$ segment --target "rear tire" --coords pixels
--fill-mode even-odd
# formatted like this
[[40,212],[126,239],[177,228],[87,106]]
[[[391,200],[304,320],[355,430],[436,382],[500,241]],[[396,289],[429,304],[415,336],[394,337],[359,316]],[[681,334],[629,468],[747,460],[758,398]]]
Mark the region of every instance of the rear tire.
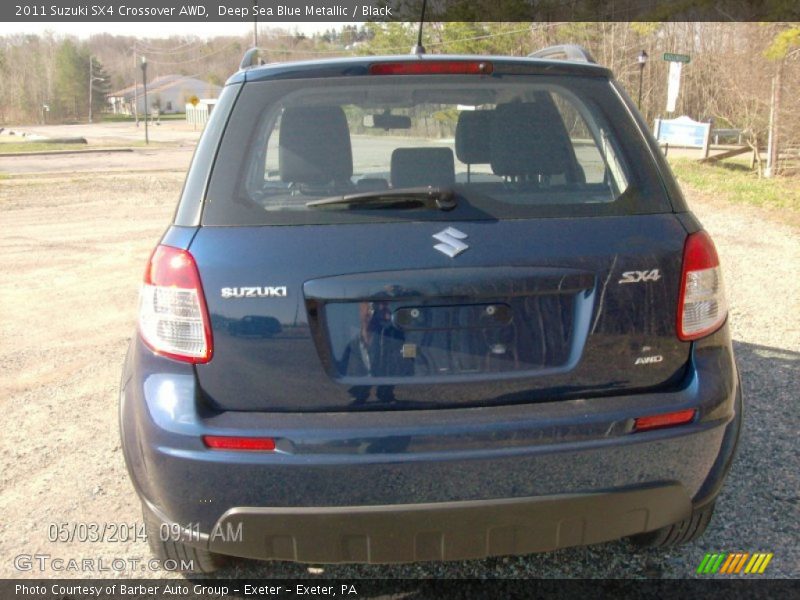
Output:
[[715,502],[713,501],[701,508],[695,510],[688,518],[668,526],[649,532],[636,535],[629,538],[632,544],[641,548],[663,548],[683,544],[696,540],[702,536],[710,522],[715,508]]
[[[205,549],[192,546],[180,541],[162,541],[162,521],[143,505],[142,507],[145,530],[150,548],[155,557],[163,563],[168,560],[177,562],[178,571],[190,573],[213,573],[228,563],[228,558],[223,555],[211,552]],[[186,569],[180,568],[186,564],[191,564],[192,568]]]

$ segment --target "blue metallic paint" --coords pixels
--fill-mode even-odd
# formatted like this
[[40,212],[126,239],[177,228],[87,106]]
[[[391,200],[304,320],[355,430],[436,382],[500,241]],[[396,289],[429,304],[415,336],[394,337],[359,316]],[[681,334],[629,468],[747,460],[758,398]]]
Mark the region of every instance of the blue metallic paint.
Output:
[[[441,224],[421,222],[362,225],[303,226],[301,236],[296,227],[202,227],[189,247],[199,266],[214,330],[215,360],[197,367],[200,384],[210,403],[220,409],[259,411],[300,411],[380,408],[382,400],[366,402],[346,384],[369,386],[395,385],[393,408],[519,402],[540,398],[625,393],[673,385],[682,377],[690,346],[676,339],[674,327],[684,230],[673,214],[620,217],[463,222],[456,225],[470,236],[471,249],[453,260],[432,249],[432,235],[441,229]],[[595,280],[590,288],[544,320],[547,335],[534,336],[535,344],[546,344],[543,356],[560,353],[558,337],[567,334],[571,358],[565,364],[573,369],[547,368],[547,358],[537,366],[476,375],[451,370],[441,376],[354,381],[323,360],[335,350],[346,346],[358,322],[326,323],[318,298],[305,298],[304,285],[313,297],[327,280],[326,294],[343,288],[354,303],[374,286],[398,283],[395,272],[403,271],[445,275],[456,272],[474,290],[496,288],[495,296],[485,296],[485,301],[508,302],[511,288],[493,285],[492,270],[499,267],[535,270],[539,275],[525,284],[532,294],[549,271],[585,273]],[[221,299],[221,288],[239,286],[286,285],[287,298]],[[464,301],[440,285],[417,290],[417,296],[393,306],[463,305]],[[624,270],[659,267],[663,276],[657,282],[620,286],[617,281]],[[245,335],[255,316],[279,322],[281,332]],[[647,345],[665,359],[659,363],[633,369],[634,362]],[[519,312],[517,336],[525,332],[523,313]],[[478,347],[464,359],[482,360]],[[362,274],[363,283],[341,274]],[[552,329],[561,320],[565,334]]]
[[[739,389],[726,327],[698,344],[683,384],[676,391],[547,402],[491,408],[466,408],[431,411],[387,411],[323,414],[214,412],[203,401],[190,366],[153,355],[139,340],[133,340],[126,366],[127,378],[122,405],[123,443],[131,472],[143,496],[176,523],[200,522],[206,532],[228,508],[239,506],[336,506],[392,504],[585,493],[677,481],[696,502],[704,499],[697,495],[724,476],[742,411],[736,400]],[[201,434],[270,436],[276,438],[278,452],[265,454],[210,451],[202,445]],[[692,425],[644,433],[631,433],[632,420],[637,416],[695,407],[700,417]]]

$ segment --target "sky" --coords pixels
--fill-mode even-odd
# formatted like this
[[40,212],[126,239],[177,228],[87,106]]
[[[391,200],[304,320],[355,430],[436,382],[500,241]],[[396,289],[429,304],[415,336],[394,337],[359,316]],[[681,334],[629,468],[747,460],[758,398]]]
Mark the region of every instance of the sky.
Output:
[[[130,35],[142,38],[152,38],[193,35],[205,38],[221,35],[248,35],[252,33],[253,27],[252,22],[244,23],[181,23],[169,22],[135,23],[126,22],[114,23],[105,22],[83,23],[43,23],[29,22],[9,23],[0,23],[0,35],[19,33],[33,33],[40,34],[48,30],[60,34],[69,34],[84,38],[95,34],[106,33],[117,35]],[[361,24],[350,22],[313,22],[305,23],[275,22],[269,23],[259,23],[259,29],[271,27],[282,29],[296,30],[302,33],[311,34],[328,29],[338,29],[344,25]]]

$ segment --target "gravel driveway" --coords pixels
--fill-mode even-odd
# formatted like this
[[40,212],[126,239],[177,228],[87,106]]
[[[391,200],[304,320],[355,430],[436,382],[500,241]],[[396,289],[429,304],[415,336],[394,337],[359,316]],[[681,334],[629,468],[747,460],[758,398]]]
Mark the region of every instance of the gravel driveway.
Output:
[[[44,554],[65,558],[141,558],[149,556],[146,543],[49,543],[48,524],[60,522],[140,522],[138,504],[125,471],[117,434],[117,387],[121,362],[134,325],[137,288],[147,256],[171,215],[184,176],[175,174],[83,176],[0,180],[2,273],[0,336],[0,408],[5,426],[0,446],[0,577],[79,576],[71,573],[17,572],[12,559],[19,554]],[[737,356],[745,388],[746,422],[739,453],[708,532],[700,541],[677,549],[635,552],[625,541],[531,556],[442,564],[325,567],[325,577],[690,577],[706,552],[762,551],[775,553],[766,575],[774,577],[800,577],[798,494],[798,430],[797,390],[800,377],[800,280],[794,272],[800,263],[800,234],[759,209],[734,206],[687,191],[691,204],[716,241],[724,265]],[[243,562],[221,572],[222,577],[307,577],[307,568],[294,564]],[[150,573],[122,571],[117,576],[156,576]]]

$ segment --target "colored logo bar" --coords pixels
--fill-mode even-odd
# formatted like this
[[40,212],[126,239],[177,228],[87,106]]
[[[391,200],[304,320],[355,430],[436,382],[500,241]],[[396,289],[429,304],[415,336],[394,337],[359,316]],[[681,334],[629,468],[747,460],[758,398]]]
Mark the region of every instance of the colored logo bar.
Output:
[[773,553],[748,553],[707,553],[704,557],[697,569],[697,574],[763,574],[767,566],[773,557]]

